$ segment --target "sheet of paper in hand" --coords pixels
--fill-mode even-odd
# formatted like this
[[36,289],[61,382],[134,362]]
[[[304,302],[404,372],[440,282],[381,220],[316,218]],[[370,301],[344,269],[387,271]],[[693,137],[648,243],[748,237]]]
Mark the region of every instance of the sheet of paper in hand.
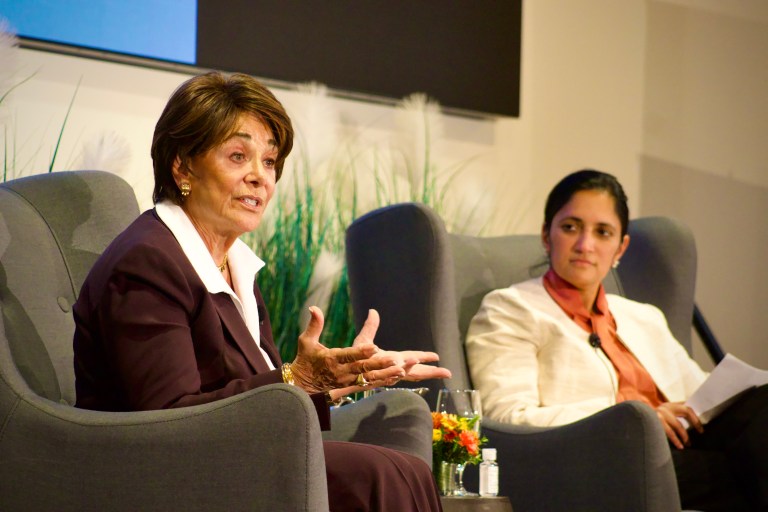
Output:
[[727,354],[711,373],[707,379],[693,394],[686,403],[698,416],[704,425],[718,415],[741,396],[745,392],[755,387],[768,384],[768,371],[758,369],[742,361],[731,354]]

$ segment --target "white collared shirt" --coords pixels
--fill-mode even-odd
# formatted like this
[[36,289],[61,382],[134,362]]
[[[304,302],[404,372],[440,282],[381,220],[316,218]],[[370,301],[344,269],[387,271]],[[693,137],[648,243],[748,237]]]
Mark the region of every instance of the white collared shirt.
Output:
[[210,293],[227,293],[233,301],[270,369],[275,368],[270,358],[260,344],[259,317],[256,299],[253,291],[256,274],[265,264],[245,243],[237,239],[228,252],[228,264],[235,291],[229,285],[213,259],[204,242],[191,221],[181,207],[165,199],[155,205],[156,212],[173,234],[196,272]]

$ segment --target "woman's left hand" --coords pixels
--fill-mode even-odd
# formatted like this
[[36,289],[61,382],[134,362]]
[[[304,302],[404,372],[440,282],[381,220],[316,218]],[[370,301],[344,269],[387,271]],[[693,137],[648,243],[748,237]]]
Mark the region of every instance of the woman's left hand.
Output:
[[[437,366],[422,364],[439,361],[439,356],[436,352],[410,350],[402,351],[392,351],[379,349],[370,359],[384,359],[394,361],[394,365],[401,367],[405,373],[401,380],[415,382],[430,379],[435,379],[450,378],[451,374],[450,370]],[[373,343],[373,338],[363,336],[361,331],[361,335],[354,340],[353,347],[363,347],[364,345]],[[372,308],[369,312],[369,318],[374,314],[378,320],[378,312]]]
[[[404,373],[400,376],[396,376],[364,386],[350,386],[330,391],[332,397],[336,399],[348,394],[354,393],[381,386],[392,386],[403,380],[414,382],[430,379],[450,378],[452,373],[448,369],[423,363],[437,362],[439,358],[438,353],[425,351],[386,351],[377,348],[377,351],[369,358],[373,360],[394,361],[393,366],[401,368]],[[352,346],[361,349],[373,345],[375,331],[363,329],[355,339]],[[379,322],[379,315],[375,309],[371,309],[366,323],[370,322],[378,326]]]
[[700,420],[693,410],[682,402],[666,402],[657,407],[656,412],[668,439],[676,448],[681,450],[690,444],[689,436],[686,429],[680,421],[680,418],[684,418],[690,426],[700,433],[703,432],[703,426]]

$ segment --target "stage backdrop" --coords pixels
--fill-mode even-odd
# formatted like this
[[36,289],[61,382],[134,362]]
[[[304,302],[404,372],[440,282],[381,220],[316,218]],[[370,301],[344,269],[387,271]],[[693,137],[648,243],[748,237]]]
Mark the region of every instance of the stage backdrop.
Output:
[[69,52],[81,49],[99,50],[98,57],[136,56],[135,64],[151,58],[147,65],[175,64],[242,72],[287,84],[314,81],[328,85],[333,91],[374,101],[398,99],[415,92],[423,92],[438,101],[444,108],[458,112],[511,116],[519,116],[521,18],[522,0],[329,0],[79,0],[0,0],[0,15],[6,17],[18,34],[32,46],[35,42],[55,43],[50,49]]

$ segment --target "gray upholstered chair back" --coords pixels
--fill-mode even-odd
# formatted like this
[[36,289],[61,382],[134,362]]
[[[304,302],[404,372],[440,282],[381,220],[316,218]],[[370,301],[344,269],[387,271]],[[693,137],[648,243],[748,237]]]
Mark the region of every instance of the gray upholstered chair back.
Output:
[[[429,207],[416,203],[404,203],[375,210],[356,220],[347,230],[347,255],[352,299],[357,325],[362,325],[364,311],[371,307],[378,308],[383,321],[376,339],[385,347],[395,349],[416,348],[434,350],[441,354],[441,363],[452,370],[454,376],[446,384],[451,387],[471,387],[463,351],[454,348],[462,345],[470,322],[485,295],[492,290],[542,275],[548,267],[539,234],[492,237],[461,236],[447,233],[442,220]],[[668,218],[655,217],[631,220],[629,230],[631,244],[617,271],[612,271],[604,282],[607,291],[657,305],[666,314],[673,332],[689,350],[696,265],[696,252],[693,237],[685,225]],[[429,384],[433,391],[443,383],[435,382]],[[379,290],[388,290],[388,297],[382,297]],[[445,321],[456,317],[457,322]]]
[[71,309],[83,282],[93,264],[112,239],[138,215],[138,206],[132,189],[124,180],[110,173],[95,171],[79,171],[37,175],[0,184],[0,307],[5,331],[16,366],[32,390],[39,395],[54,401],[73,404],[75,399],[72,340],[74,325]]

